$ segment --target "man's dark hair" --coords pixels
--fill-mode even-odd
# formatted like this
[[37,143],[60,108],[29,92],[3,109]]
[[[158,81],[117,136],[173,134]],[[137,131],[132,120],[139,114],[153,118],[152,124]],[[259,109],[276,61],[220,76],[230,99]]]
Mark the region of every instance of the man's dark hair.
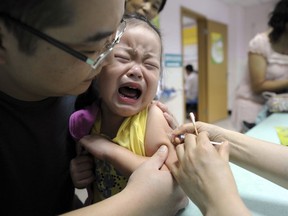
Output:
[[189,72],[193,72],[194,70],[193,66],[191,64],[187,64],[189,65],[186,65],[185,69]]
[[32,55],[36,48],[36,43],[39,38],[35,36],[28,32],[16,23],[12,21],[6,17],[11,17],[36,29],[42,31],[50,27],[56,27],[64,25],[72,22],[73,15],[71,6],[67,0],[0,0],[0,18],[4,23],[8,30],[13,33],[18,41],[19,50],[28,54]]
[[167,0],[162,0],[162,2],[158,10],[158,13],[160,13],[163,9],[165,7],[166,1]]
[[280,0],[276,5],[274,9],[270,14],[270,18],[268,24],[272,29],[272,30],[269,35],[270,40],[273,44],[273,42],[277,42],[281,36],[286,30],[286,25],[288,21],[288,0]]

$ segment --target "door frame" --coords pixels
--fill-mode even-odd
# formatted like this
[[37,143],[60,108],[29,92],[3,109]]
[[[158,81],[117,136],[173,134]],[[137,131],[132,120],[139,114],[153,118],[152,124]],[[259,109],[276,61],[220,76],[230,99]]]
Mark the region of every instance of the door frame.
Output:
[[[182,17],[184,17],[185,16],[195,20],[197,24],[198,48],[198,106],[197,110],[198,114],[198,120],[202,121],[206,121],[208,120],[207,99],[206,97],[207,93],[207,63],[206,59],[207,51],[207,21],[206,17],[202,15],[184,7],[181,7],[181,14],[180,18],[181,28],[181,49],[182,57],[184,52],[183,47],[183,33],[182,29],[183,29]],[[184,105],[185,109],[184,116],[185,114],[186,115],[186,105],[185,107]],[[185,98],[185,94],[184,92],[184,96]],[[186,101],[185,99],[184,97],[184,101]],[[185,120],[186,116],[184,118]]]

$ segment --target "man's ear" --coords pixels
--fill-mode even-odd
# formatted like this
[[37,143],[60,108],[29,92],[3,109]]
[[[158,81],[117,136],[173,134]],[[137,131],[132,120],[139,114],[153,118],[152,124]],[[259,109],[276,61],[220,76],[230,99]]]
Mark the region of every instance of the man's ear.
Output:
[[4,23],[0,21],[0,65],[5,64],[6,62],[6,56],[7,54],[5,46],[5,41],[4,43],[5,38],[4,34],[8,32],[4,31]]

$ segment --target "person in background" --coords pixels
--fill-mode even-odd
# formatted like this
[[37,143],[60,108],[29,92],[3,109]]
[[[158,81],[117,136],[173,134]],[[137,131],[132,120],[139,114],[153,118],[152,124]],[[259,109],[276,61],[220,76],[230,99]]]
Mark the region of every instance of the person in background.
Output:
[[[74,190],[69,171],[70,160],[75,156],[75,144],[69,135],[68,128],[68,120],[73,111],[76,96],[87,90],[94,78],[100,71],[104,61],[122,34],[115,34],[117,28],[122,31],[123,27],[122,17],[124,13],[124,0],[30,0],[23,1],[17,0],[2,0],[0,4],[0,114],[1,123],[0,158],[1,177],[0,183],[3,187],[0,194],[1,205],[0,215],[56,215],[73,210]],[[178,190],[170,173],[166,171],[159,171],[167,156],[163,149],[133,174],[130,182],[123,192],[116,197],[70,214],[93,215],[156,215],[164,209],[168,215],[183,206],[182,200],[177,200]],[[132,204],[123,209],[123,202]],[[151,197],[149,193],[154,193],[155,197]],[[145,183],[141,177],[146,176]],[[156,201],[160,206],[154,206]]]
[[237,131],[244,132],[255,125],[258,114],[260,119],[266,118],[266,113],[262,117],[260,116],[264,107],[265,101],[264,97],[262,95],[263,92],[268,91],[278,93],[287,91],[288,87],[288,8],[288,0],[281,0],[276,5],[273,11],[270,15],[270,18],[268,24],[270,28],[268,31],[258,34],[251,40],[249,44],[248,67],[246,73],[236,90],[235,100],[233,105],[232,114],[232,122]]
[[142,15],[147,17],[148,20],[152,20],[153,19],[162,11],[165,6],[166,2],[166,0],[126,0],[125,3],[125,12],[128,13],[138,13]]
[[[191,111],[192,112],[197,116],[198,97],[198,75],[197,71],[195,71],[193,66],[190,64],[186,65],[185,68],[186,75],[185,82],[185,88],[186,106],[186,112],[188,115]],[[189,115],[186,116],[189,117]]]
[[[159,30],[143,16],[138,14],[131,14],[123,16],[127,26],[123,36],[112,52],[113,56],[96,77],[95,80],[96,89],[99,96],[95,100],[91,97],[93,104],[77,111],[70,116],[70,131],[74,139],[84,145],[85,149],[92,154],[95,158],[96,167],[95,171],[96,179],[93,183],[93,202],[97,202],[114,195],[126,187],[127,179],[136,168],[142,164],[146,157],[151,157],[163,143],[169,147],[169,156],[167,161],[176,161],[176,156],[174,147],[171,143],[168,134],[172,131],[158,106],[153,102],[161,72],[162,43]],[[73,181],[76,187],[81,183],[82,179],[77,179],[80,174],[71,172]],[[145,37],[141,34],[145,30]],[[92,137],[86,137],[89,133]],[[87,97],[86,101],[90,101]],[[144,157],[136,156],[136,154]]]
[[[231,131],[214,125],[201,122],[195,122],[199,136],[194,136],[195,129],[193,123],[185,124],[175,129],[172,135],[172,141],[177,145],[176,150],[178,162],[173,164],[167,164],[177,181],[186,193],[199,208],[204,215],[237,215],[242,216],[251,215],[241,199],[237,190],[236,184],[229,165],[229,159],[233,163],[285,188],[288,189],[288,174],[287,169],[288,147],[253,138],[241,133],[235,131]],[[222,142],[222,145],[213,146],[210,141]],[[185,134],[185,139],[183,144],[178,137],[182,134]]]

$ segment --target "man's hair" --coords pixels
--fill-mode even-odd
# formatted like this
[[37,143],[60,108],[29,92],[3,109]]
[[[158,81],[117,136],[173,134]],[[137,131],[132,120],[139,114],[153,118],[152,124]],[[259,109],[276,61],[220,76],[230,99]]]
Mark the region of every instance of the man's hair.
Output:
[[190,72],[190,73],[194,71],[194,69],[192,65],[191,64],[187,64],[189,65],[186,65],[185,69],[189,72]]
[[276,5],[274,9],[270,14],[270,18],[268,24],[272,29],[272,30],[269,35],[270,41],[273,42],[277,42],[278,40],[281,36],[286,30],[286,25],[288,22],[288,0],[280,0]]
[[32,55],[37,47],[36,43],[39,38],[22,28],[15,22],[10,20],[9,17],[11,17],[36,29],[42,31],[50,27],[56,27],[61,26],[67,24],[71,22],[73,17],[71,5],[69,5],[69,1],[65,0],[0,0],[0,18],[4,23],[7,29],[15,36],[18,41],[19,50],[28,54]]

